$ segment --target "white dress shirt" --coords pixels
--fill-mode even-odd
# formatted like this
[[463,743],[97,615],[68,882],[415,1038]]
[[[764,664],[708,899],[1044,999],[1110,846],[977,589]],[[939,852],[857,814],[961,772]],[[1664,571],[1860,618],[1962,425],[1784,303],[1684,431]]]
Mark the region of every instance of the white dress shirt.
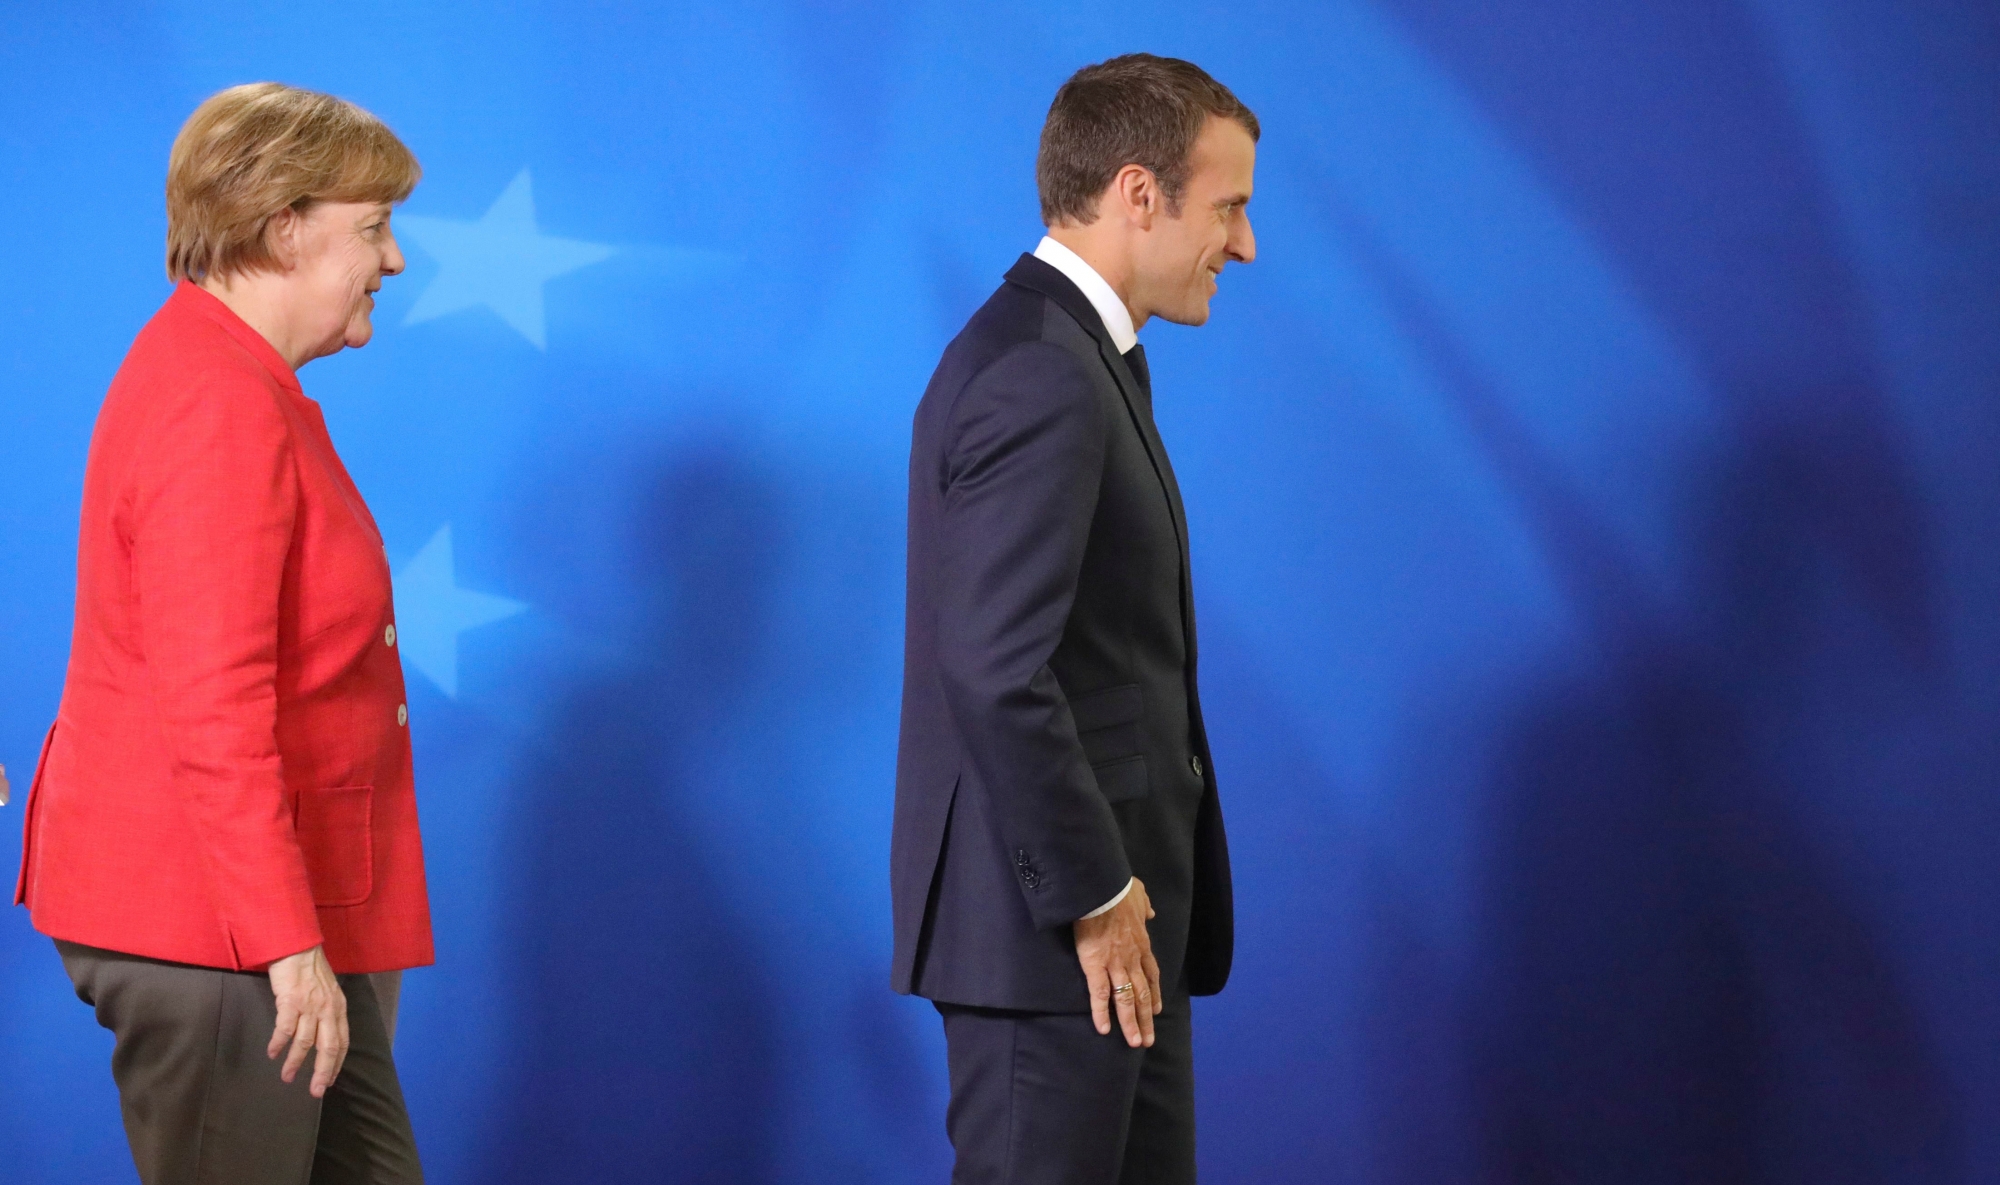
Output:
[[1034,256],[1058,269],[1082,291],[1102,320],[1119,352],[1128,353],[1138,342],[1129,310],[1119,296],[1094,268],[1071,249],[1050,237],[1044,236],[1034,252]]
[[[1102,320],[1121,354],[1129,352],[1138,342],[1129,311],[1122,300],[1094,268],[1069,248],[1050,237],[1044,236],[1033,254],[1060,271],[1082,291]],[[1128,896],[1136,882],[1134,877],[1118,894],[1105,904],[1085,915],[1084,920],[1110,912]]]

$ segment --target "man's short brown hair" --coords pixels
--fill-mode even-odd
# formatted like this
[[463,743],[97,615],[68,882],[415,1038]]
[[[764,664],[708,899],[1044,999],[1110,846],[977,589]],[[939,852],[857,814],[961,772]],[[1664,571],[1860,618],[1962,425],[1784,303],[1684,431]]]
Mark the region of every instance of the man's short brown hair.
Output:
[[1136,163],[1154,173],[1170,215],[1178,217],[1194,144],[1210,117],[1233,119],[1255,140],[1261,135],[1257,117],[1231,91],[1191,62],[1141,53],[1120,56],[1079,70],[1057,91],[1042,132],[1036,170],[1044,225],[1072,222],[1087,225],[1096,219],[1098,200],[1123,166]]
[[235,86],[209,97],[191,115],[173,143],[166,181],[168,277],[198,281],[271,267],[273,263],[265,233],[270,220],[289,207],[303,212],[317,202],[400,202],[410,194],[422,173],[412,152],[376,116],[336,96],[265,82]]

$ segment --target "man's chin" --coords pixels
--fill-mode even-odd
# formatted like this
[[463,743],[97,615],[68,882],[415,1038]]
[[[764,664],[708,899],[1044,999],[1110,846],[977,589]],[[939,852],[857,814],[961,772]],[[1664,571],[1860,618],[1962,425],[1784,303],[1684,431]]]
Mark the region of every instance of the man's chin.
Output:
[[1159,311],[1155,315],[1171,323],[1198,328],[1206,323],[1210,316],[1209,301],[1203,300],[1182,309]]

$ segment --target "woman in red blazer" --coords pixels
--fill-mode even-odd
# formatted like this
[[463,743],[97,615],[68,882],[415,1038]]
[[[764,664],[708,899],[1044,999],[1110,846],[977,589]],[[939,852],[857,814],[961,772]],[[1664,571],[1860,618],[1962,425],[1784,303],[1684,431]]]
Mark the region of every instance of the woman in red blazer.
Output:
[[167,184],[171,297],[140,333],[108,390],[92,440],[84,486],[75,628],[64,696],[30,793],[17,899],[58,946],[79,994],[117,1038],[113,1065],[136,1163],[147,1182],[421,1181],[374,974],[431,963],[433,952],[389,572],[380,534],[294,373],[305,362],[368,342],[374,291],[404,267],[388,219],[420,175],[411,153],[377,118],[339,99],[271,83],[224,90],[198,108],[174,143]]

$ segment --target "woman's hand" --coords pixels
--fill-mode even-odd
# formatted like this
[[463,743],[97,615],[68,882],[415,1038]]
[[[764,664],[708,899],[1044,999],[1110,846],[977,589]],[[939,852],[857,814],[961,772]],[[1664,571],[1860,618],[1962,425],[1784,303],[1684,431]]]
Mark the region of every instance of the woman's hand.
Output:
[[277,1008],[276,1023],[266,1056],[274,1059],[289,1044],[290,1050],[281,1072],[281,1080],[291,1083],[309,1051],[318,1050],[310,1091],[315,1098],[323,1098],[338,1074],[349,1047],[349,1031],[345,996],[319,945],[270,964],[269,975]]

